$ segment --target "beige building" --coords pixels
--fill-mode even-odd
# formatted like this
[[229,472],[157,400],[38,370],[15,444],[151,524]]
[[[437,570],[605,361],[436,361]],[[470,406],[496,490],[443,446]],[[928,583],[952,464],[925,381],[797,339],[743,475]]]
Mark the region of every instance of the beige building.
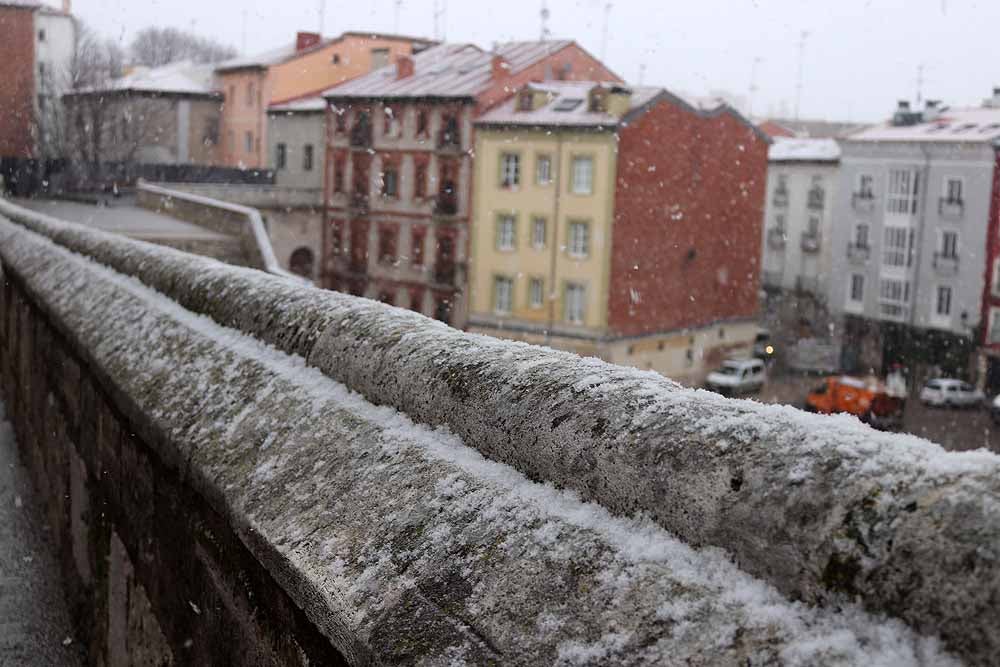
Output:
[[[726,357],[749,355],[756,332],[756,251],[762,210],[767,140],[730,108],[698,109],[660,88],[629,88],[619,84],[582,82],[529,83],[511,100],[477,120],[471,230],[469,330],[552,347],[658,372],[691,384],[701,383],[706,373]],[[741,158],[701,167],[702,188],[690,165],[706,165],[700,151],[713,151],[713,158],[739,153]],[[719,206],[744,186],[752,197],[745,207]],[[740,248],[741,235],[755,242]]]

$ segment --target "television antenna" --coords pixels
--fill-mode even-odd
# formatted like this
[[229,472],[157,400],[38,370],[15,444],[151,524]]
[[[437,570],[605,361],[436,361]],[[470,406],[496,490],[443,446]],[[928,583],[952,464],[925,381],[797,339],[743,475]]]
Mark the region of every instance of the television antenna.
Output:
[[548,23],[550,16],[550,11],[545,0],[542,0],[540,12],[540,40],[545,41],[550,38],[551,32],[548,27]]
[[436,41],[442,41],[446,40],[446,26],[447,4],[447,0],[434,0],[433,9],[434,35]]

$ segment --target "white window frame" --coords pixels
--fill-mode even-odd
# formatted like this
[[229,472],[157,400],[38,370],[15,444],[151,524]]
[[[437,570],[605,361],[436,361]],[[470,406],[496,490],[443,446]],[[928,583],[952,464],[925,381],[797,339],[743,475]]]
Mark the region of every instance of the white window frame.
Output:
[[544,305],[544,279],[540,277],[532,277],[529,282],[528,299],[528,304],[531,309],[541,309]]
[[993,272],[991,278],[991,294],[996,297],[1000,297],[1000,256],[994,260],[992,268]]
[[[944,229],[940,229],[938,235],[938,249],[939,255],[943,258],[952,258],[957,259],[960,254],[960,236],[958,230]],[[946,254],[947,249],[945,240],[950,235],[954,237],[954,243],[953,254]]]
[[[943,201],[948,204],[957,204],[965,201],[965,179],[959,176],[947,175],[942,178],[942,192],[941,196]],[[959,198],[954,200],[949,198],[949,187],[951,182],[958,182],[959,186]]]
[[[571,181],[571,189],[573,194],[584,195],[588,195],[593,194],[594,188],[594,158],[591,156],[576,156],[572,158]],[[587,165],[586,169],[581,168],[585,165]]]
[[574,324],[584,324],[586,316],[586,285],[582,283],[572,282],[566,282],[564,288],[564,319],[567,323]]
[[504,189],[517,189],[520,184],[520,155],[516,153],[505,152],[501,154],[500,167],[500,187]]
[[[871,226],[865,222],[859,222],[855,224],[853,240],[856,247],[870,247],[871,239]],[[859,233],[861,229],[864,229],[863,239],[861,238],[862,234]]]
[[502,214],[497,217],[496,223],[495,246],[497,251],[514,251],[516,248],[516,235],[517,218],[515,214]]
[[567,244],[567,252],[569,256],[581,259],[589,257],[590,243],[590,224],[588,221],[576,220],[569,221]]
[[547,219],[543,216],[534,216],[532,219],[532,247],[536,249],[545,249],[547,242]]
[[989,330],[988,329],[987,343],[993,345],[1000,344],[1000,307],[991,307],[990,311]]
[[[939,284],[935,286],[935,292],[934,307],[932,313],[932,319],[938,321],[950,323],[954,302],[954,288],[950,285]],[[943,290],[947,290],[947,300],[946,298],[947,311],[943,313],[941,311],[943,301],[942,296]]]
[[514,280],[511,276],[495,275],[493,283],[493,304],[495,313],[501,315],[510,314],[512,311],[514,296]]
[[[859,304],[864,304],[865,274],[853,273],[849,275],[848,288],[848,302]],[[859,279],[860,293],[859,297],[855,298],[854,290],[856,279]]]
[[[858,196],[863,199],[874,199],[875,187],[875,178],[874,174],[868,173],[860,173],[857,175],[856,186]],[[864,184],[865,179],[870,179],[869,188],[865,189]]]
[[[912,288],[909,280],[882,276],[880,280],[879,287],[879,297],[880,315],[893,320],[902,321],[908,317]],[[888,311],[895,308],[899,311],[894,313]],[[886,290],[887,287],[898,288]],[[891,295],[886,292],[893,292]]]
[[552,155],[547,154],[538,154],[536,158],[536,184],[540,186],[546,186],[552,184]]
[[[905,268],[912,265],[913,247],[915,236],[914,230],[910,227],[886,225],[883,230],[882,265],[886,267]],[[894,236],[901,236],[902,246],[889,242],[901,239],[890,239],[890,234]]]
[[921,175],[919,170],[914,168],[902,168],[900,169],[890,169],[886,185],[886,213],[892,215],[899,215],[912,216],[916,214],[918,206],[921,183]]

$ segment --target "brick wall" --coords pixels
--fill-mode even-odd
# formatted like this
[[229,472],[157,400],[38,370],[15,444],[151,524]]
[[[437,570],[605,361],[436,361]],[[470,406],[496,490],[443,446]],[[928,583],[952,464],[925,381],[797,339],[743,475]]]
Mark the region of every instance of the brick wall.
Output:
[[34,53],[34,28],[33,11],[24,7],[0,6],[0,107],[0,157],[21,158],[32,157],[34,147],[32,132],[35,88],[34,77],[35,58]]
[[669,100],[660,101],[620,131],[609,301],[609,328],[622,336],[705,325],[714,321],[754,317],[757,313],[761,234],[767,162],[767,142],[731,112],[708,116],[697,114]]

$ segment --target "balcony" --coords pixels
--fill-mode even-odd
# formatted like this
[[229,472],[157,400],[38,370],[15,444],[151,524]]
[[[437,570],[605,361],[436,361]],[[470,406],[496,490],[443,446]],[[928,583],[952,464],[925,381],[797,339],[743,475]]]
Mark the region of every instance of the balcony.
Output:
[[787,240],[787,236],[786,232],[783,228],[775,227],[768,230],[767,235],[767,243],[770,248],[776,250],[784,250]]
[[817,277],[797,276],[796,281],[796,291],[800,293],[809,294],[815,296],[819,296],[819,281]]
[[933,258],[933,267],[938,274],[944,276],[953,276],[958,273],[959,265],[959,259],[957,255],[945,255],[936,251]]
[[807,197],[807,209],[815,211],[823,211],[825,204],[825,192],[823,188],[815,187],[809,190]]
[[350,202],[350,207],[353,213],[359,215],[363,215],[367,213],[369,209],[369,198],[367,194],[362,192],[355,192],[351,195]]
[[808,232],[804,232],[801,237],[801,248],[803,252],[810,253],[815,253],[820,250],[821,242],[820,235]]
[[870,246],[854,243],[849,243],[847,247],[847,255],[848,259],[851,264],[863,264],[867,262],[870,257],[871,251]]
[[779,189],[774,190],[772,201],[773,205],[777,207],[787,207],[789,202],[789,197],[787,189]]
[[964,212],[964,200],[952,200],[942,197],[939,200],[939,204],[938,208],[940,217],[943,219],[955,221],[962,219]]
[[434,203],[434,215],[456,215],[458,212],[458,199],[456,195],[443,193],[437,196]]
[[350,146],[358,148],[371,148],[373,144],[372,132],[370,127],[355,127],[350,134]]
[[869,213],[873,212],[875,199],[872,193],[868,192],[856,192],[852,194],[852,207],[855,211],[863,213]]

